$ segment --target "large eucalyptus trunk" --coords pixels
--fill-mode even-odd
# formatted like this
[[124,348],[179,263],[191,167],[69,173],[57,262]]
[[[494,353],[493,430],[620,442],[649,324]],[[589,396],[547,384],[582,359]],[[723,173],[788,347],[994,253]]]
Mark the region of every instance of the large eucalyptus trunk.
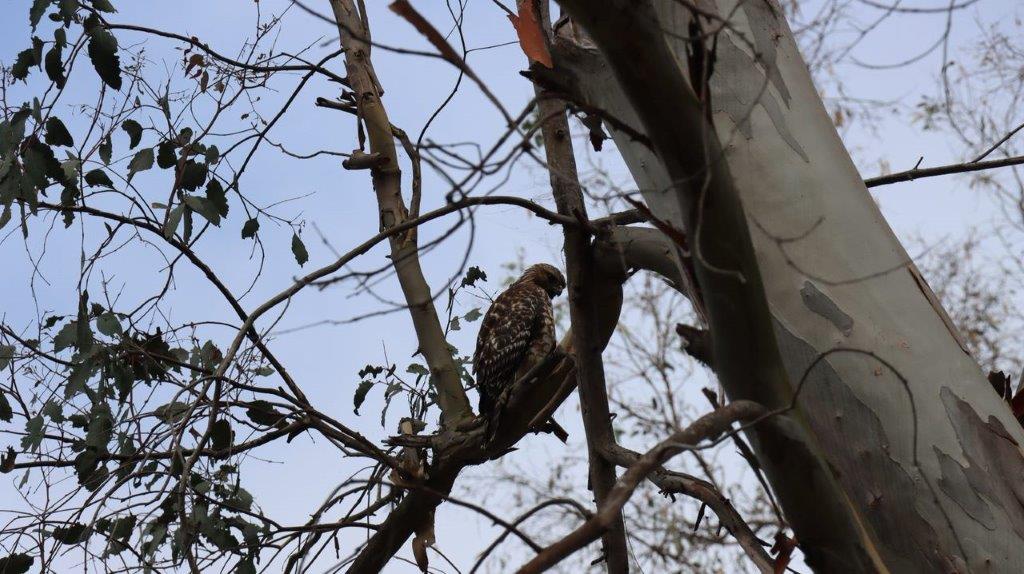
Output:
[[[704,35],[715,54],[709,85],[711,116],[723,160],[742,205],[779,357],[787,379],[774,408],[796,396],[795,409],[785,415],[793,429],[777,431],[771,441],[754,435],[755,445],[810,565],[820,572],[1024,572],[1024,432],[964,348],[960,336],[879,211],[845,149],[818,94],[781,11],[774,0],[708,0],[695,3],[703,14],[698,34],[691,25],[694,14],[683,1],[653,1],[674,66],[657,72],[690,78],[695,35]],[[610,6],[630,4],[613,0],[591,4],[567,0],[563,3],[591,34],[596,46],[571,24],[560,31],[556,55],[561,66],[572,71],[570,90],[607,115],[606,122],[653,215],[682,230],[697,244],[728,229],[706,227],[695,233],[693,216],[680,194],[701,193],[701,183],[679,184],[664,160],[641,134],[650,133],[650,120],[637,110],[644,96],[624,85],[623,65],[596,21],[616,16]],[[764,397],[763,380],[755,376],[724,381],[731,398]],[[623,23],[622,36],[641,30]],[[739,334],[717,333],[716,341]],[[594,14],[602,3],[610,13]]]

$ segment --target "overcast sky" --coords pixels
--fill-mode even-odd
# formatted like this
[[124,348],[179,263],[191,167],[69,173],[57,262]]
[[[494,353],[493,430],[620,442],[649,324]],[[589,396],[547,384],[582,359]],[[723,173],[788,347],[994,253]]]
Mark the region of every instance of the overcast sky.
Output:
[[[379,422],[380,396],[372,395],[359,418],[351,410],[359,368],[368,363],[407,363],[416,347],[406,313],[396,313],[355,323],[295,329],[327,320],[340,321],[385,307],[369,297],[347,298],[349,288],[304,291],[289,306],[271,346],[319,408],[375,438],[384,435]],[[291,229],[264,221],[260,236],[267,250],[262,275],[242,303],[250,309],[291,283],[292,278],[335,259],[313,230],[316,225],[334,247],[343,252],[377,231],[376,206],[366,172],[347,172],[334,157],[303,161],[283,158],[273,147],[264,147],[241,181],[241,190],[263,206],[290,200],[274,209],[279,215],[298,218],[311,259],[301,270],[290,253]],[[885,113],[876,132],[853,127],[844,137],[865,177],[879,174],[881,158],[895,170],[909,169],[923,156],[923,167],[960,160],[964,153],[948,135],[925,131],[911,122],[910,106],[924,93],[934,95],[941,56],[936,52],[910,67],[884,72],[850,64],[837,68],[851,97],[902,102],[896,113]],[[49,217],[33,219],[28,243],[10,225],[0,233],[0,269],[4,270],[0,316],[7,325],[25,330],[44,313],[73,313],[84,228],[86,252],[103,237],[76,222],[69,230]],[[304,438],[257,453],[272,462],[256,465],[243,479],[267,514],[282,522],[300,522],[338,482],[357,469],[324,444]],[[874,194],[899,237],[922,236],[933,241],[991,221],[997,214],[989,199],[968,188],[965,179],[952,177],[877,188]],[[200,38],[222,53],[233,54],[253,32],[256,4],[248,0],[121,1],[110,21],[154,27]],[[525,261],[562,264],[560,231],[515,208],[485,207],[478,210],[470,264],[484,268],[492,279],[484,286],[494,294],[505,274],[501,267],[523,252]],[[456,82],[457,72],[442,61],[375,50],[374,60],[392,122],[414,137]],[[310,82],[269,138],[301,154],[323,149],[349,152],[355,145],[352,117],[312,106],[315,96],[337,97],[337,87],[316,79]],[[945,15],[913,15],[886,21],[850,55],[863,63],[888,64],[916,54],[934,42],[945,25]],[[244,219],[236,197],[226,222],[203,239],[198,251],[237,294],[246,290],[258,269],[251,242],[238,236]],[[437,142],[492,142],[503,126],[503,119],[472,85],[465,84],[432,126],[429,137]],[[127,247],[102,265],[107,284],[128,309],[161,285],[164,262],[149,248]],[[515,44],[471,53],[467,61],[514,113],[532,96],[532,86],[517,73],[526,67],[523,54]],[[166,308],[172,322],[217,318],[233,322],[231,310],[198,274],[181,264]],[[462,567],[472,564],[473,555],[495,532],[485,523],[447,505],[438,514],[438,545]],[[311,60],[338,48],[331,26],[292,8],[276,42],[278,50],[298,51],[310,45]],[[959,15],[952,31],[954,47],[962,47],[988,25],[1018,26],[1022,8],[1016,0],[982,0]],[[464,26],[467,48],[478,48],[514,41],[514,31],[505,16],[489,1],[470,1]],[[118,30],[121,46],[145,45],[150,77],[159,82],[170,74],[181,80],[179,43]],[[0,59],[8,65],[29,43],[28,0],[7,1],[0,23]],[[385,2],[370,2],[370,21],[376,42],[429,50],[408,24],[385,9]],[[458,271],[470,236],[465,228],[423,260],[428,279],[436,288]],[[552,206],[545,172],[524,162],[502,183],[497,193],[523,196]],[[82,124],[71,105],[94,101],[97,83],[91,70],[75,75],[55,111],[74,129]],[[273,115],[298,78],[282,75],[255,108],[266,116]],[[564,447],[549,437],[528,437],[521,455],[540,465]],[[451,17],[441,1],[413,2],[442,32],[450,29]],[[423,195],[424,211],[443,204],[446,185],[428,172]],[[0,480],[0,509],[18,506],[16,475]],[[624,186],[630,182],[611,150],[590,158],[604,163]],[[454,334],[451,341],[466,353],[471,352],[475,323]],[[140,176],[141,186],[153,181],[152,201],[161,201],[168,186],[154,173]],[[357,263],[357,270],[386,265],[385,250],[377,248]],[[572,402],[558,416],[578,438],[581,433]],[[264,0],[258,4],[265,17],[288,8],[286,0]],[[11,102],[30,99],[38,82],[9,90]],[[234,333],[212,327],[203,333],[225,347]],[[852,9],[865,23],[878,15],[877,10],[855,3]],[[462,313],[486,303],[464,296],[459,302]],[[125,156],[127,145],[123,132],[115,142],[115,157]],[[383,296],[398,296],[390,278],[379,288]],[[386,431],[392,431],[402,408],[395,404]],[[938,0],[918,0],[913,6],[945,6]],[[441,222],[426,229],[427,236],[445,229]],[[100,275],[94,275],[93,298],[99,289]],[[343,74],[342,62],[336,59],[331,68]],[[393,563],[393,572],[416,571]],[[29,286],[36,258],[39,270]],[[313,4],[326,12],[326,1]]]

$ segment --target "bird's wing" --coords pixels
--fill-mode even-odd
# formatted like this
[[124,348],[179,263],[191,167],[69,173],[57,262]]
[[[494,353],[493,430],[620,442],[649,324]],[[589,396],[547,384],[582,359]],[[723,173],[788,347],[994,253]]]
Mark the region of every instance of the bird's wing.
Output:
[[511,383],[510,379],[525,356],[542,318],[543,308],[543,293],[538,294],[523,286],[511,288],[497,297],[484,317],[478,337],[473,367],[479,386],[495,393],[500,392],[500,386]]

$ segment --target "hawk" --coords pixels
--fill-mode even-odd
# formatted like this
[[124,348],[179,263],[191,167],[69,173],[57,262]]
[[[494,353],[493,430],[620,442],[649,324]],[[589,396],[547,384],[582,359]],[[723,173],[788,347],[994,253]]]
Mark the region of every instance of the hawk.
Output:
[[548,264],[537,264],[530,267],[506,290],[497,296],[484,316],[478,336],[473,365],[479,396],[479,413],[487,420],[492,420],[499,397],[533,366],[544,359],[554,348],[556,344],[552,306],[552,299],[560,294],[566,286],[565,278],[557,268]]

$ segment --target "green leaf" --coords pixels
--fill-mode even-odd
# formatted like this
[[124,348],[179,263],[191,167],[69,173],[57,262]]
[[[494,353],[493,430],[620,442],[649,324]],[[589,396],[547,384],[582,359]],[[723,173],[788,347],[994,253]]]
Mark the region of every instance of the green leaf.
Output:
[[195,196],[186,196],[184,199],[186,205],[191,209],[202,216],[215,226],[219,226],[220,222],[220,216],[216,208],[211,202],[204,198]]
[[7,574],[23,574],[28,572],[34,561],[33,557],[23,553],[16,553],[0,559],[0,573]]
[[69,399],[86,390],[88,380],[92,377],[94,370],[94,365],[92,361],[86,361],[75,365],[72,369],[68,379],[64,394],[65,398]]
[[54,338],[53,342],[54,346],[54,352],[59,352],[77,343],[77,321],[71,321],[63,326]]
[[86,525],[75,522],[63,527],[57,527],[51,533],[51,537],[63,544],[67,544],[72,545],[84,542],[88,539],[92,532]]
[[66,27],[72,21],[79,7],[79,0],[59,0],[59,10],[61,18],[64,20]]
[[255,218],[247,220],[243,227],[241,233],[242,239],[254,237],[259,229],[259,221]]
[[44,140],[48,145],[63,146],[74,146],[73,138],[61,120],[56,117],[52,116],[46,120],[45,126],[46,130]]
[[415,374],[421,376],[426,376],[430,374],[429,370],[424,366],[420,364],[416,363],[411,363],[407,368],[407,372]]
[[152,168],[154,163],[154,155],[152,147],[139,150],[129,163],[128,168],[129,168],[128,181],[130,182],[134,175],[139,172],[148,170]]
[[50,80],[56,85],[58,89],[62,89],[65,85],[66,81],[62,59],[62,48],[59,43],[54,45],[47,53],[44,60],[44,68]]
[[77,158],[71,157],[60,164],[63,174],[62,182],[66,184],[75,184],[77,181],[81,166],[81,161]]
[[29,451],[33,451],[39,447],[44,437],[43,432],[44,421],[42,415],[37,415],[27,421],[25,429],[26,435],[22,437],[21,444],[23,450]]
[[284,415],[275,409],[273,405],[267,401],[263,400],[257,400],[250,403],[246,413],[249,419],[258,424],[266,426],[275,426],[284,421]]
[[84,177],[86,184],[90,186],[104,186],[113,188],[113,182],[105,172],[101,169],[95,169],[86,173]]
[[375,385],[372,381],[365,380],[360,382],[353,396],[354,413],[359,416],[359,409],[364,402],[370,389]]
[[88,49],[88,53],[95,68],[102,81],[115,90],[120,90],[122,83],[120,61],[117,54],[118,46],[116,38],[98,22],[98,18],[94,14],[87,18],[85,26],[89,31],[90,39]]
[[107,12],[112,13],[117,11],[112,4],[107,0],[90,0],[94,8],[99,11]]
[[30,8],[29,15],[30,25],[34,31],[46,10],[52,2],[52,0],[34,0]]
[[113,419],[110,406],[104,401],[96,403],[90,414],[90,418],[85,440],[86,446],[96,450],[99,453],[108,453],[108,445],[113,437]]
[[215,369],[220,363],[223,358],[223,353],[212,341],[207,340],[199,351],[199,361],[204,368],[211,370]]
[[[194,133],[192,129],[188,127],[181,129],[176,137],[177,145],[184,146],[191,142]],[[161,105],[167,105],[166,103]]]
[[36,64],[34,49],[29,48],[18,53],[15,62],[12,67],[11,70],[12,77],[16,80],[25,80],[28,76],[30,67]]
[[0,473],[6,474],[9,473],[13,470],[17,455],[13,447],[8,446],[6,451],[2,457],[0,457]]
[[54,38],[55,46],[62,48],[67,47],[66,31],[62,28],[56,28],[54,32]]
[[134,374],[130,366],[119,363],[114,363],[109,366],[109,370],[118,391],[118,400],[122,403],[128,398],[131,392],[134,380]]
[[0,230],[10,221],[11,217],[11,210],[9,205],[4,207],[4,209],[0,217]]
[[130,537],[137,522],[135,515],[128,515],[114,520],[110,528],[109,533],[110,538],[124,542]]
[[453,316],[449,322],[449,329],[452,331],[457,331],[461,330],[461,325],[459,316]]
[[14,356],[15,347],[8,345],[0,345],[0,370],[7,368]]
[[175,146],[173,142],[165,141],[158,144],[158,151],[156,160],[158,166],[162,169],[167,169],[174,166],[177,162],[177,157],[175,151]]
[[136,121],[132,119],[128,119],[123,122],[121,126],[124,131],[127,132],[130,138],[130,149],[133,148],[139,144],[141,140],[143,129],[141,125]]
[[164,226],[163,233],[165,238],[169,240],[173,237],[180,223],[185,207],[183,204],[179,204],[172,209],[168,216]]
[[115,314],[111,312],[106,312],[98,317],[97,322],[97,328],[103,335],[112,336],[117,335],[122,333],[122,328]]
[[487,277],[486,273],[476,266],[472,266],[467,271],[461,282],[462,287],[469,286],[474,286],[477,280],[487,281]]
[[193,210],[186,205],[183,214],[183,219],[184,223],[182,235],[183,241],[184,243],[188,244],[192,235],[193,227]]
[[99,155],[101,160],[105,165],[109,165],[112,158],[112,143],[109,133],[101,142],[98,148]]
[[191,190],[195,190],[205,182],[207,177],[208,169],[206,165],[192,160],[188,160],[183,167],[179,182],[184,189]]
[[211,179],[206,186],[206,199],[215,207],[218,214],[222,217],[226,217],[229,211],[229,207],[225,190],[217,179]]
[[93,335],[90,324],[88,309],[88,291],[84,291],[80,297],[78,319],[76,322],[77,331],[76,340],[76,346],[81,353],[87,353],[91,350],[93,342]]
[[293,237],[291,243],[291,248],[297,262],[301,266],[305,264],[309,259],[308,253],[304,244],[297,234],[293,233]]
[[32,40],[32,47],[34,54],[33,56],[35,65],[40,66],[42,62],[43,58],[43,50],[45,43],[39,38],[33,35]]
[[239,486],[231,497],[226,500],[227,503],[236,508],[240,508],[247,511],[250,510],[253,502],[253,497],[249,492]]
[[235,574],[256,574],[257,571],[252,559],[247,557],[239,562],[235,570]]
[[221,450],[229,448],[233,441],[233,433],[231,428],[230,421],[224,418],[220,418],[212,424],[210,438],[214,449]]
[[90,492],[94,492],[100,488],[109,476],[109,471],[105,465],[99,465],[86,477],[79,477],[80,483],[84,488]]
[[207,148],[205,153],[205,157],[207,164],[212,165],[218,163],[220,158],[219,150],[216,145],[212,145]]
[[56,423],[64,422],[65,418],[62,410],[61,403],[55,399],[51,399],[44,404],[40,412],[47,418]]
[[34,97],[33,100],[31,110],[31,117],[35,120],[37,124],[43,124],[42,114],[41,103],[38,97]]
[[480,318],[482,314],[479,308],[475,308],[467,312],[463,317],[463,319],[468,322],[474,322]]
[[9,401],[3,392],[0,392],[0,421],[9,422],[13,419],[13,411],[11,405]]
[[155,409],[154,414],[164,422],[169,424],[180,421],[188,412],[190,405],[179,401],[173,401]]
[[52,148],[33,137],[23,155],[25,174],[31,184],[40,189],[46,187],[48,177],[57,180],[62,179],[63,175],[60,164],[56,159]]

